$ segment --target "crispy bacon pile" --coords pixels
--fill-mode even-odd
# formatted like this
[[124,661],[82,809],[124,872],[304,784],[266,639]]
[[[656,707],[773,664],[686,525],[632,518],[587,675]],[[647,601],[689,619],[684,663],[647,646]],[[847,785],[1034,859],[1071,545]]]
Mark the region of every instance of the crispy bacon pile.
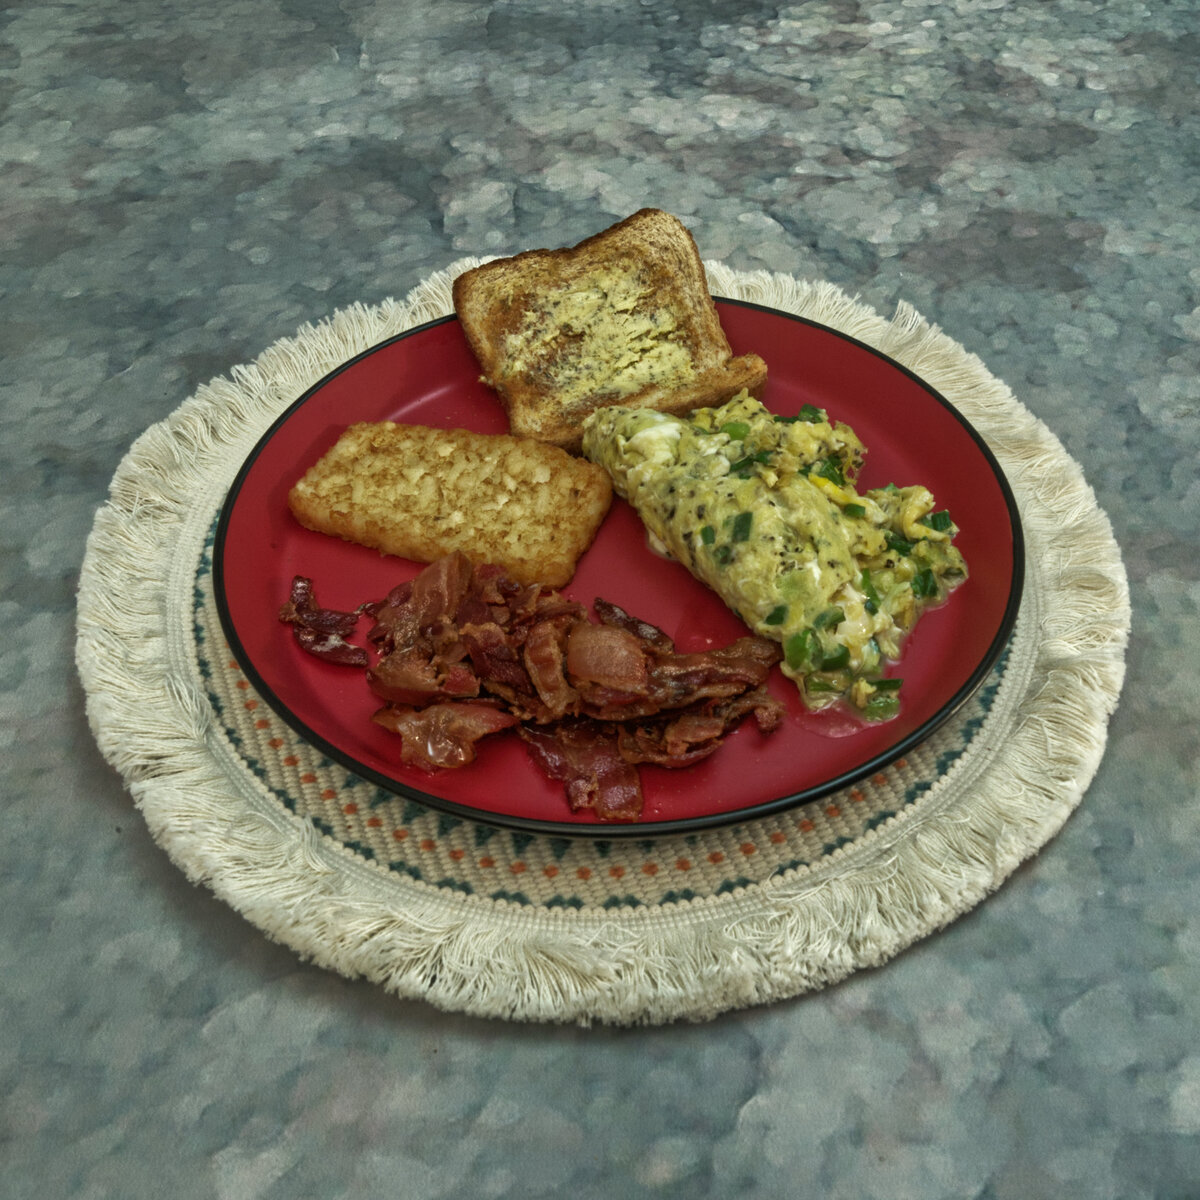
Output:
[[[599,598],[594,602],[595,623],[582,605],[540,585],[519,585],[495,566],[476,566],[458,552],[436,561],[383,598],[348,614],[319,608],[309,579],[297,576],[280,614],[305,650],[329,661],[366,668],[368,686],[384,703],[372,719],[401,737],[401,761],[431,771],[472,762],[480,738],[514,727],[536,763],[551,778],[562,782],[572,811],[588,809],[604,821],[637,821],[643,808],[638,763],[684,768],[712,753],[743,717],[751,714],[764,734],[778,727],[784,708],[766,692],[765,681],[780,652],[776,642],[748,635],[713,651],[679,654],[667,634]],[[348,642],[362,613],[374,619],[366,639],[375,652],[374,666],[365,650]]]

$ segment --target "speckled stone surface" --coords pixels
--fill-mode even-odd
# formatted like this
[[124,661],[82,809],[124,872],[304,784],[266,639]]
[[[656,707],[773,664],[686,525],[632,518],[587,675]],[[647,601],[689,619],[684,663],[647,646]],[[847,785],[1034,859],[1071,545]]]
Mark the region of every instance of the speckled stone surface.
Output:
[[[298,0],[214,0],[196,7],[139,0],[10,4],[0,16],[0,545],[0,667],[5,835],[0,844],[0,1191],[15,1198],[576,1197],[1185,1198],[1200,1194],[1200,771],[1196,739],[1200,590],[1200,106],[1200,10],[1191,2],[822,1],[807,3]],[[1136,612],[1127,686],[1095,784],[1061,834],[985,905],[890,964],[816,996],[699,1025],[627,1032],[509,1026],[449,1016],[305,966],[180,875],[156,846],[90,737],[72,664],[75,581],[93,515],[128,444],[205,382],[341,305],[399,295],[458,256],[573,242],[647,203],[673,210],[691,225],[706,257],[829,279],[886,312],[904,298],[974,352],[1058,433],[1091,480],[1125,550]]]

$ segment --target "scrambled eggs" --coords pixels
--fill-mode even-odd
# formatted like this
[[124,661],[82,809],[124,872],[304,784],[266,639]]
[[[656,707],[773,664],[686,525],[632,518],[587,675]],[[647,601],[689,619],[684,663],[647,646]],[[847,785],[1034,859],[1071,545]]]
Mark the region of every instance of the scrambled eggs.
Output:
[[583,453],[607,469],[617,492],[637,509],[655,547],[680,561],[700,580],[714,589],[750,628],[783,644],[783,672],[795,681],[807,706],[815,711],[843,702],[866,720],[885,720],[898,713],[900,680],[886,677],[886,667],[900,657],[902,639],[924,609],[939,602],[968,575],[963,558],[951,542],[958,529],[924,486],[888,487],[858,493],[854,485],[866,452],[852,430],[809,405],[794,417],[778,417],[744,392],[721,407],[696,410],[683,419],[651,410],[615,406],[597,410],[584,424]]

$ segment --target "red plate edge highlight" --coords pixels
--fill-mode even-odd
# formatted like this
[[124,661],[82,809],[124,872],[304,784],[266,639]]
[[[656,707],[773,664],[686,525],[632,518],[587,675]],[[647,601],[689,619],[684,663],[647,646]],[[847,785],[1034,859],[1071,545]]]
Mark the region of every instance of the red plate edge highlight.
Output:
[[[868,450],[860,488],[923,482],[953,515],[971,576],[942,607],[925,613],[910,636],[896,674],[904,679],[902,712],[895,720],[836,737],[838,719],[804,712],[793,684],[774,671],[771,691],[788,705],[788,718],[776,733],[762,736],[748,720],[706,761],[685,769],[642,767],[645,810],[641,823],[611,824],[569,813],[561,784],[545,779],[512,733],[485,740],[473,765],[432,775],[399,763],[399,738],[369,720],[378,705],[360,672],[305,655],[277,614],[295,574],[309,575],[322,606],[351,609],[419,572],[421,565],[305,530],[291,517],[286,499],[289,488],[352,422],[386,420],[507,433],[504,410],[485,384],[455,317],[440,318],[383,342],[335,369],[288,408],[253,449],[232,485],[218,520],[213,565],[217,609],[232,654],[260,695],[298,734],[348,770],[397,795],[469,819],[535,833],[606,838],[674,835],[759,817],[814,801],[873,774],[902,756],[952,716],[986,678],[1013,630],[1023,585],[1024,555],[1019,514],[1009,486],[987,444],[952,404],[901,364],[845,334],[800,317],[741,301],[717,299],[721,320],[734,354],[757,352],[770,366],[764,403],[785,416],[810,402],[852,426]],[[664,629],[684,652],[722,644],[746,633],[742,623],[682,567],[650,553],[637,514],[616,498],[608,517],[564,593],[588,605],[599,595]]]

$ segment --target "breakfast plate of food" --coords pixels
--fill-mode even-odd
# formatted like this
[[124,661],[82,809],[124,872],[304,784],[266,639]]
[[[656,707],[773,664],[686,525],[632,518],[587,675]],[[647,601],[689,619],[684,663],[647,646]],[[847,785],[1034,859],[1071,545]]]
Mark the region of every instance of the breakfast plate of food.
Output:
[[238,473],[219,516],[212,566],[218,610],[231,651],[257,692],[308,742],[383,791],[477,821],[547,833],[600,837],[682,834],[802,805],[866,778],[897,760],[951,717],[994,669],[1015,624],[1023,577],[1023,539],[1014,497],[988,445],[948,400],[899,363],[842,333],[785,312],[710,296],[693,239],[673,217],[647,209],[577,246],[487,262],[455,281],[455,311],[355,356],[296,399],[263,436]]

